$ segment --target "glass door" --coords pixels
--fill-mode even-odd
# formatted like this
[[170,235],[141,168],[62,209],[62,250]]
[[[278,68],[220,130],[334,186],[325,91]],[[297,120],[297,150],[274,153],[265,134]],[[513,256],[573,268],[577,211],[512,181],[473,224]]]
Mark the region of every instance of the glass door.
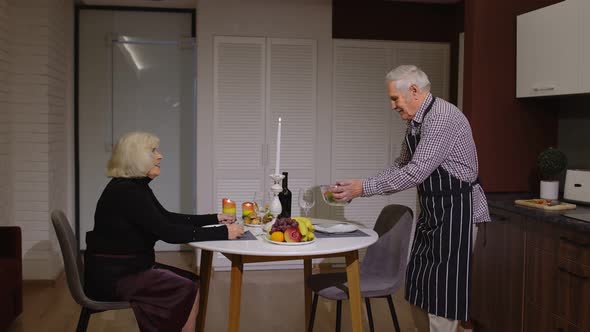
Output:
[[[161,175],[149,184],[160,202],[168,211],[184,213],[194,213],[195,209],[196,178],[195,163],[196,148],[195,131],[195,50],[193,40],[165,41],[138,39],[126,36],[120,36],[112,41],[112,95],[111,134],[113,143],[124,134],[130,131],[147,131],[160,137],[160,151],[164,157],[161,166]],[[179,250],[179,245],[172,245],[159,241],[156,246],[156,250]]]

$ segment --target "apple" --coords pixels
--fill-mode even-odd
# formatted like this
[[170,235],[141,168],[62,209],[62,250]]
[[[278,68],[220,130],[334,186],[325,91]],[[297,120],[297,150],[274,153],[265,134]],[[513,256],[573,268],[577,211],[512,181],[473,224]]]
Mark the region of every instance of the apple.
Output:
[[284,231],[285,241],[288,242],[300,242],[302,237],[301,233],[297,227],[289,227]]

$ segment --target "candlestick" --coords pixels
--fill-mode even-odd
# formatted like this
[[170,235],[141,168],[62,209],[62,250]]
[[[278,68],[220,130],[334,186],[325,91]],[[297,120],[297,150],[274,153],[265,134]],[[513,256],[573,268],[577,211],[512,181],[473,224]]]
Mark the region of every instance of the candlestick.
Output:
[[271,186],[271,192],[274,193],[270,203],[269,210],[273,216],[273,223],[282,211],[282,207],[279,200],[278,195],[282,190],[281,182],[285,175],[279,174],[271,174],[270,176],[274,183]]
[[279,117],[276,146],[276,154],[275,169],[275,173],[273,173],[277,175],[280,174],[280,155],[281,135],[281,118]]

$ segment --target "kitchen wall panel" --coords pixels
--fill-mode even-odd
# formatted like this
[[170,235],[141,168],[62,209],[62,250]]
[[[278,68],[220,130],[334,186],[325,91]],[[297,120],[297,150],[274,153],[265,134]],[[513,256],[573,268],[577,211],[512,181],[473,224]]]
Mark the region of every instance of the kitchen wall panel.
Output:
[[480,165],[480,175],[484,189],[489,192],[534,191],[538,188],[536,161],[538,153],[549,146],[555,146],[557,142],[557,123],[559,100],[553,99],[515,100],[516,72],[516,16],[523,13],[560,1],[554,0],[523,0],[519,1],[503,0],[489,1],[465,0],[465,54],[464,111],[470,120],[478,150]]

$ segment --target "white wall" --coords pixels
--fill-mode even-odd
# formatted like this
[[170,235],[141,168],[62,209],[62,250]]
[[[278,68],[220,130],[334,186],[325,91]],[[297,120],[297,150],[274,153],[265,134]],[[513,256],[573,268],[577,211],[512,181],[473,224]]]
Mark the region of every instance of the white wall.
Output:
[[[318,125],[320,137],[316,157],[329,166],[329,139],[331,135],[331,112],[325,110],[331,110],[332,78],[332,40],[331,36],[332,22],[332,11],[331,0],[254,0],[250,1],[230,0],[198,0],[197,5],[197,173],[197,213],[208,213],[215,210],[216,204],[213,200],[213,168],[212,164],[213,112],[213,36],[240,36],[315,39],[318,44],[318,89],[317,93]],[[316,177],[318,183],[330,181],[329,168],[317,170]]]
[[2,0],[0,4],[0,78],[2,87],[0,91],[0,154],[7,163],[2,163],[0,199],[7,204],[1,215],[7,215],[0,223],[20,226],[23,234],[23,279],[54,279],[61,270],[62,265],[55,233],[50,223],[49,214],[52,209],[62,209],[73,220],[73,39],[73,0]]

